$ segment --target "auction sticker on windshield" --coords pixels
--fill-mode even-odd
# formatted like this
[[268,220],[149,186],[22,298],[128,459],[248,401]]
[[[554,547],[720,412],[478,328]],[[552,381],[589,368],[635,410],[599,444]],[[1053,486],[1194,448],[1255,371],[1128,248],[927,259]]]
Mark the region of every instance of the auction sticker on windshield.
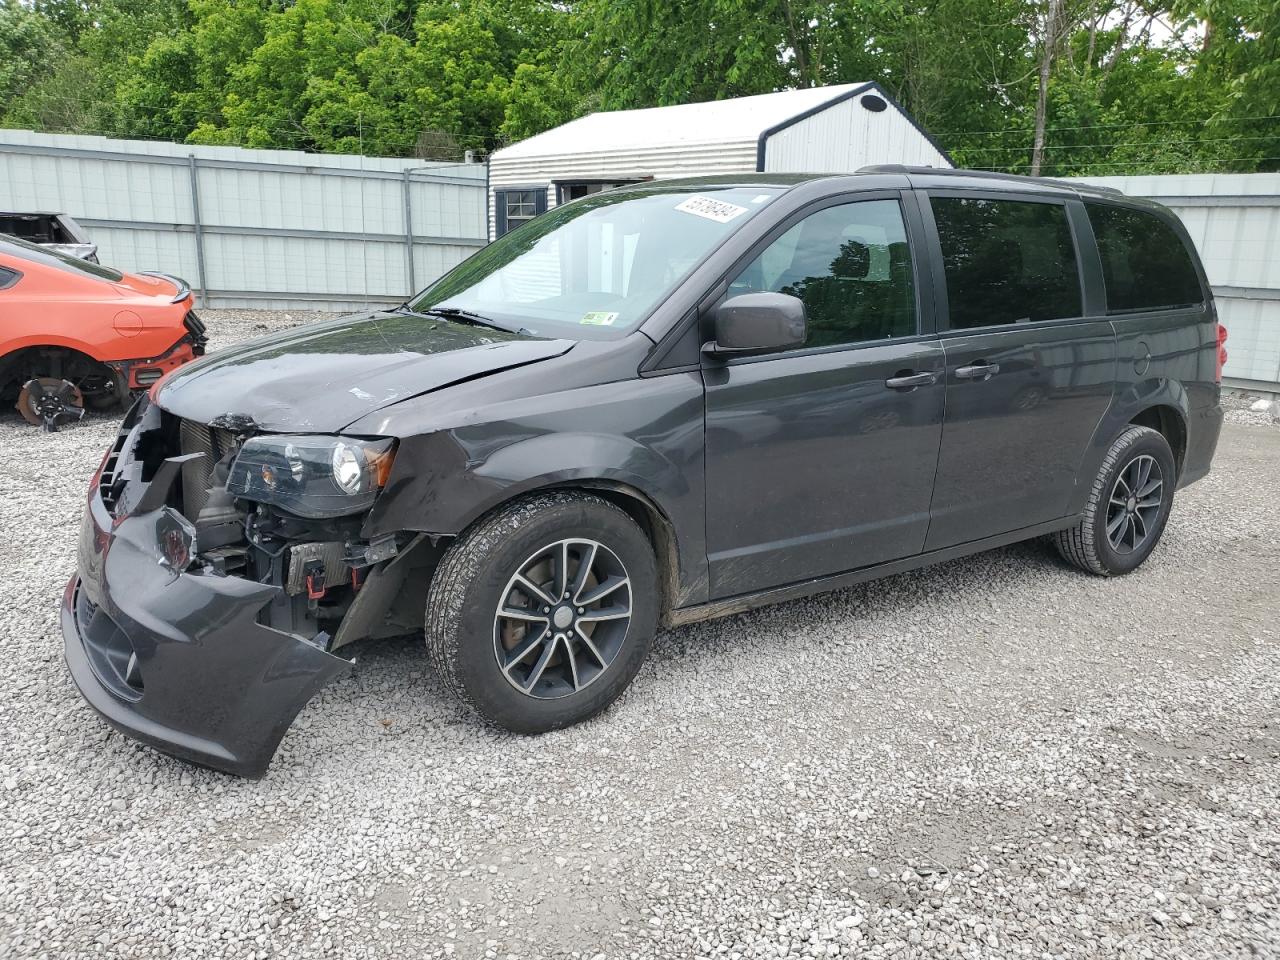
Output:
[[730,203],[703,196],[694,195],[678,204],[675,209],[721,223],[726,223],[747,212],[747,208]]
[[618,316],[618,312],[609,312],[598,311],[585,313],[579,323],[590,325],[599,325],[608,326],[613,325]]

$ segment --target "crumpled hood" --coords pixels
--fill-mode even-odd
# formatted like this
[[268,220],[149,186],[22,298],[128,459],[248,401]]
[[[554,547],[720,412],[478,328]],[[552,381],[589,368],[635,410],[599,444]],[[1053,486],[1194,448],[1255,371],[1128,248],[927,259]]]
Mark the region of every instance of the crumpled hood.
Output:
[[259,429],[271,432],[334,432],[377,409],[465,380],[565,354],[575,341],[542,338],[440,319],[397,313],[374,313],[305,325],[225,349],[174,371],[162,381],[155,398],[161,407],[181,417],[207,423],[226,413],[250,417]]

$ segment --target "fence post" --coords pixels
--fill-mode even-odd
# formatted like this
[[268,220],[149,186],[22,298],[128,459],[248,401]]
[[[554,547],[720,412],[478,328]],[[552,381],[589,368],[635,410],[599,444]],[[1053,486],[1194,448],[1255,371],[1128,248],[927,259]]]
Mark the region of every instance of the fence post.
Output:
[[200,293],[200,304],[203,308],[208,306],[208,292],[206,278],[206,272],[203,230],[200,211],[198,179],[198,165],[196,156],[192,152],[189,156],[190,186],[197,260],[198,278]]
[[408,286],[409,284],[408,299],[412,298],[417,292],[414,257],[414,240],[412,224],[411,185],[410,169],[404,169],[403,174],[403,193]]

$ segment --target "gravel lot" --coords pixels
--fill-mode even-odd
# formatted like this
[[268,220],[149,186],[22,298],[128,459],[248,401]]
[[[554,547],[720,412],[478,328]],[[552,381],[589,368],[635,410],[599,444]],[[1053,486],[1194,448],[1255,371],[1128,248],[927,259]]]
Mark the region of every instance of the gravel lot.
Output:
[[[57,616],[88,480],[115,428],[101,417],[48,436],[0,415],[0,560],[9,576],[0,665],[0,956],[362,957],[1141,957],[1150,958],[1280,955],[1280,591],[1280,429],[1233,413],[1211,477],[1181,493],[1161,548],[1135,575],[1107,582],[1070,571],[1041,543],[1026,544],[841,592],[664,633],[632,690],[602,719],[533,740],[481,729],[445,696],[418,641],[387,641],[362,648],[355,673],[323,691],[300,715],[264,781],[248,783],[180,764],[112,733],[75,694],[62,662]],[[305,317],[209,311],[217,344]]]

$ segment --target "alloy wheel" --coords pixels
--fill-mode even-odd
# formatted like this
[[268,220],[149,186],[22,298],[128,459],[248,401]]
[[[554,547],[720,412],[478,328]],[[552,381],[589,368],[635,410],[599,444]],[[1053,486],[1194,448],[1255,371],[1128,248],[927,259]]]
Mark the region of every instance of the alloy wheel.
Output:
[[1163,475],[1159,462],[1152,456],[1143,454],[1131,461],[1118,475],[1109,499],[1107,517],[1106,532],[1111,548],[1119,554],[1130,554],[1144,546],[1151,537],[1159,518],[1164,496]]
[[494,650],[498,665],[507,681],[523,694],[539,699],[557,699],[580,691],[606,673],[623,646],[632,615],[631,581],[622,562],[612,550],[595,540],[573,538],[558,541],[541,548],[519,566],[504,588],[494,618]]

